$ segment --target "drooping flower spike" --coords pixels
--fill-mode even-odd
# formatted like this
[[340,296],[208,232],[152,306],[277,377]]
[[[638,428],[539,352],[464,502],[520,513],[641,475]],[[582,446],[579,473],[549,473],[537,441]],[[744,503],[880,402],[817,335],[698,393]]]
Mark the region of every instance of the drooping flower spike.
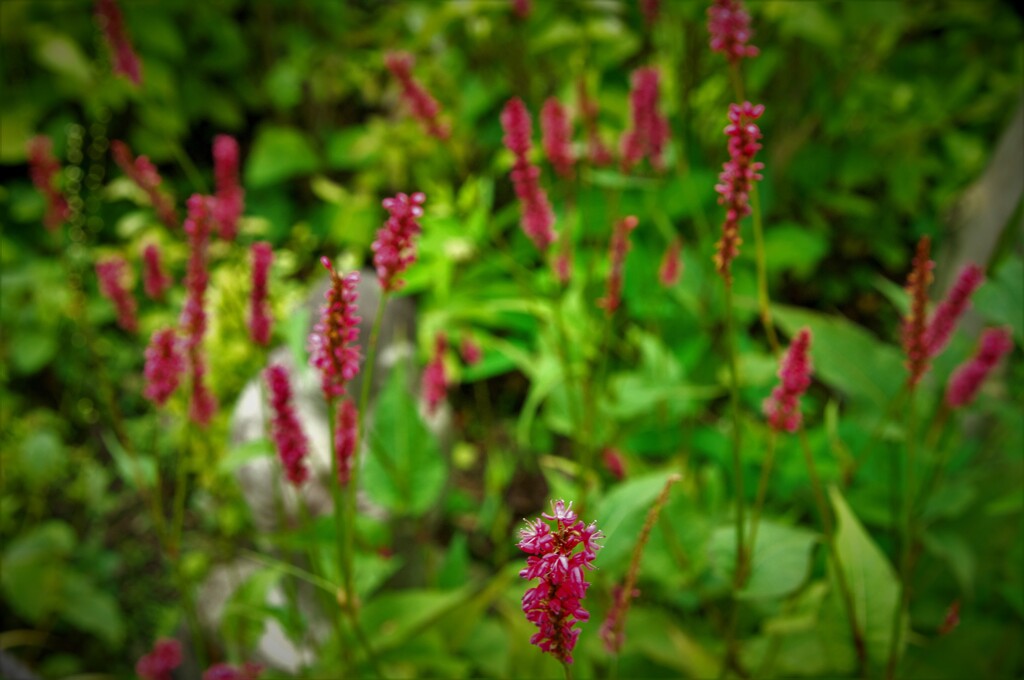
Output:
[[925,344],[931,357],[937,356],[946,346],[960,318],[969,306],[971,294],[984,282],[984,274],[980,267],[972,264],[963,268],[948,295],[936,308],[925,332]]
[[682,262],[681,258],[682,240],[677,236],[672,239],[667,247],[662,259],[659,269],[659,283],[665,288],[670,288],[676,285],[679,281],[682,275]]
[[226,240],[233,240],[237,233],[239,219],[244,209],[244,192],[239,183],[239,147],[237,141],[229,135],[219,135],[215,137],[213,145],[214,171],[216,182],[216,202],[214,206],[214,216],[219,228],[219,235]]
[[401,192],[394,197],[385,199],[381,204],[389,213],[389,218],[378,232],[372,246],[374,264],[381,286],[386,293],[400,290],[405,283],[400,277],[417,258],[417,253],[414,239],[422,232],[418,219],[423,215],[423,206],[427,197],[421,191],[408,195]]
[[135,667],[136,674],[143,680],[172,680],[174,671],[182,662],[182,653],[180,644],[177,640],[164,638],[157,641],[151,651],[140,658]]
[[414,117],[418,119],[431,136],[443,140],[449,138],[450,130],[447,124],[441,122],[440,117],[441,108],[436,100],[415,78],[412,74],[412,68],[415,62],[414,58],[411,54],[404,52],[393,52],[385,55],[385,65],[398,81],[401,87],[401,96],[413,113]]
[[162,189],[162,179],[158,171],[151,161],[144,155],[134,157],[130,148],[123,142],[115,139],[111,144],[111,152],[116,163],[129,179],[145,192],[158,217],[163,224],[172,230],[176,230],[179,226],[178,216],[173,199]]
[[101,294],[113,303],[117,311],[118,325],[124,330],[134,333],[138,328],[136,302],[127,286],[126,279],[129,275],[129,266],[126,260],[120,256],[111,256],[97,262],[95,266]]
[[609,272],[606,296],[598,301],[598,306],[604,309],[607,315],[611,315],[617,310],[621,303],[624,274],[624,267],[626,256],[630,248],[629,234],[639,225],[636,216],[627,216],[617,222],[614,228],[609,249],[610,270]]
[[43,221],[44,225],[48,230],[53,231],[57,229],[71,217],[71,211],[66,199],[57,187],[57,183],[61,169],[57,160],[53,154],[51,138],[39,135],[29,141],[27,150],[30,169],[30,176],[33,183],[46,200],[46,211]]
[[436,413],[437,409],[447,396],[448,382],[444,362],[444,355],[447,349],[447,339],[444,333],[438,333],[435,339],[434,351],[430,361],[425,368],[422,380],[423,398],[426,403],[428,414],[432,416]]
[[521,226],[524,232],[542,253],[546,252],[551,243],[557,238],[553,229],[554,215],[546,194],[539,184],[539,169],[530,163],[528,156],[531,148],[532,125],[529,112],[521,99],[517,97],[508,101],[501,114],[501,123],[505,133],[503,139],[504,145],[515,155],[515,161],[510,174],[521,208]]
[[928,289],[933,279],[934,262],[930,258],[930,237],[926,235],[919,240],[908,279],[906,289],[910,298],[910,309],[903,322],[902,333],[902,343],[907,358],[906,365],[908,372],[908,385],[915,387],[930,367],[930,350],[926,336],[928,321],[927,313]]
[[95,12],[98,22],[103,33],[111,53],[114,73],[125,76],[136,86],[141,85],[141,66],[128,35],[121,12],[116,0],[96,0]]
[[627,171],[646,156],[654,169],[661,170],[664,166],[662,155],[669,136],[669,128],[667,120],[658,112],[659,84],[659,73],[655,67],[637,69],[631,76],[632,89],[630,95],[632,126],[623,136],[621,142],[622,164]]
[[721,53],[733,64],[738,63],[741,59],[757,56],[759,52],[758,47],[747,44],[752,36],[750,25],[750,17],[739,0],[715,0],[712,6],[708,8],[708,29],[710,36],[710,46],[713,51]]
[[556,98],[550,97],[545,102],[542,108],[541,115],[542,144],[545,154],[557,174],[563,177],[572,177],[574,161],[571,146],[571,124],[566,110]]
[[143,280],[145,293],[153,300],[162,300],[166,291],[173,283],[169,275],[165,273],[161,260],[161,251],[155,243],[150,243],[145,246],[143,253]]
[[778,374],[780,385],[774,388],[773,393],[763,402],[763,411],[771,428],[777,431],[796,432],[802,421],[799,400],[810,384],[812,369],[809,353],[812,335],[809,329],[805,328],[798,332],[782,360]]
[[256,242],[251,246],[252,266],[252,285],[250,299],[249,328],[251,338],[257,345],[267,346],[270,339],[271,320],[268,299],[268,272],[273,259],[273,254],[271,246],[268,242]]
[[188,213],[184,225],[189,247],[189,257],[186,273],[186,301],[179,319],[185,350],[191,371],[190,419],[204,426],[210,422],[217,407],[216,399],[205,384],[205,359],[201,350],[201,344],[207,328],[207,315],[205,309],[205,294],[209,279],[207,253],[212,224],[212,210],[215,198],[195,194],[187,201]]
[[163,328],[154,332],[145,351],[145,360],[144,375],[145,381],[144,396],[158,406],[163,406],[177,388],[185,369],[185,359],[180,350],[176,331],[172,328]]
[[954,409],[968,405],[974,400],[983,382],[1003,357],[1013,349],[1013,342],[1009,330],[1004,328],[986,329],[982,336],[977,353],[973,357],[956,369],[949,381],[946,393],[946,403]]
[[302,485],[309,476],[309,471],[304,461],[308,452],[308,441],[293,408],[292,401],[292,393],[287,370],[281,364],[275,364],[268,367],[264,374],[270,393],[270,402],[273,414],[271,432],[280,460],[290,483],[297,487]]
[[334,269],[328,258],[322,257],[321,262],[331,275],[332,284],[326,295],[326,304],[322,307],[320,318],[309,338],[310,364],[320,371],[322,388],[325,398],[329,401],[344,394],[348,383],[359,372],[361,356],[358,343],[360,318],[358,314],[358,285],[360,277],[358,272],[351,272],[343,276]]

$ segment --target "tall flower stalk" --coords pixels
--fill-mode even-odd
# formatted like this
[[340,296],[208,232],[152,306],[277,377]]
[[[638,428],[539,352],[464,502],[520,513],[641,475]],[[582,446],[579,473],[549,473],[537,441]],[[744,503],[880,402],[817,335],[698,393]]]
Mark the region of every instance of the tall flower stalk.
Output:
[[515,162],[510,174],[522,210],[521,225],[523,230],[542,254],[546,253],[550,244],[556,240],[556,235],[553,229],[554,215],[546,194],[539,184],[539,169],[530,162],[532,125],[529,112],[522,100],[517,97],[508,101],[501,114],[501,123],[505,133],[503,140],[505,145],[515,156]]

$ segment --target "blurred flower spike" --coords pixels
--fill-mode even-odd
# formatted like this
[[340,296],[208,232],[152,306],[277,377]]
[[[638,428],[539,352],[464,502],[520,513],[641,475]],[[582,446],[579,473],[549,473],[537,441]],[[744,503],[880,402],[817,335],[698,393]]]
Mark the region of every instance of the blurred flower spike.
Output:
[[1013,343],[1009,330],[1004,328],[988,329],[982,335],[977,353],[969,360],[956,369],[949,381],[946,394],[946,403],[954,409],[967,405],[974,400],[983,382],[1003,357],[1013,349]]
[[546,194],[539,184],[539,169],[530,163],[528,156],[531,148],[532,125],[529,111],[521,99],[516,97],[508,101],[501,114],[500,119],[505,134],[503,138],[504,145],[515,155],[515,161],[510,174],[522,210],[521,225],[524,232],[542,253],[546,252],[549,246],[557,237],[553,229],[554,215]]
[[726,208],[726,215],[722,227],[722,235],[716,246],[716,253],[713,258],[718,272],[728,286],[732,284],[731,262],[738,254],[742,240],[740,236],[740,221],[750,213],[749,196],[754,182],[763,179],[759,173],[764,164],[753,160],[761,145],[758,141],[762,136],[759,127],[754,122],[764,113],[764,105],[742,104],[731,104],[728,113],[729,122],[724,131],[728,138],[728,152],[731,159],[724,164],[715,188],[719,196],[718,202]]
[[752,36],[749,15],[739,0],[716,0],[708,10],[708,29],[710,36],[710,47],[713,51],[721,53],[733,64],[737,63],[742,59],[757,56],[759,52],[758,47],[747,44]]
[[360,275],[356,271],[342,276],[334,269],[328,258],[324,257],[320,261],[331,274],[332,285],[326,294],[326,304],[322,307],[320,318],[309,337],[310,364],[320,371],[323,391],[327,401],[345,394],[347,384],[359,371],[361,358],[359,345],[358,286]]
[[99,24],[111,53],[114,73],[124,76],[130,80],[134,85],[139,86],[142,80],[140,63],[126,31],[122,14],[116,0],[96,0],[95,11]]
[[812,369],[809,354],[812,335],[810,329],[804,328],[799,331],[782,360],[778,374],[780,384],[764,402],[763,410],[770,427],[777,431],[796,432],[802,421],[799,400],[810,384]]
[[28,159],[30,167],[30,175],[33,183],[46,200],[46,210],[43,222],[45,227],[51,231],[56,230],[71,217],[71,211],[67,201],[64,196],[57,187],[57,182],[61,171],[59,163],[53,154],[52,141],[48,137],[40,135],[33,138],[28,142]]
[[427,199],[423,192],[417,192],[410,195],[399,193],[395,197],[384,199],[382,205],[389,213],[389,218],[377,234],[372,246],[374,264],[381,286],[386,293],[400,290],[405,283],[400,277],[418,257],[414,240],[422,231],[418,220],[424,214],[423,205]]
[[415,62],[414,58],[411,54],[404,52],[390,52],[385,57],[385,66],[399,82],[401,89],[401,96],[413,113],[414,117],[418,119],[431,136],[443,140],[448,138],[450,134],[449,126],[440,121],[439,117],[441,109],[437,101],[412,75],[412,68]]

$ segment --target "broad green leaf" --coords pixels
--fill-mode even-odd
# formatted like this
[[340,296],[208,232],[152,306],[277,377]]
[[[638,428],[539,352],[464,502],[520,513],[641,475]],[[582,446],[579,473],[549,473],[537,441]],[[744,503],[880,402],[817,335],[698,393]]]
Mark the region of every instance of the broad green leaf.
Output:
[[[631,555],[648,511],[664,487],[669,477],[674,473],[670,471],[664,471],[635,478],[631,478],[616,486],[599,502],[596,513],[597,526],[604,533],[603,548],[597,555],[597,564],[602,568],[617,573],[624,568]],[[590,518],[583,517],[584,522]]]
[[57,354],[59,348],[55,331],[49,332],[38,327],[14,328],[10,338],[10,360],[15,371],[23,375],[30,375],[40,370],[51,362]]
[[1004,262],[987,282],[974,295],[974,307],[990,322],[996,324],[1009,324],[1018,345],[1024,345],[1024,261],[1019,257],[1011,257]]
[[679,627],[677,618],[668,615],[662,611],[641,606],[633,606],[630,611],[625,623],[625,649],[635,648],[652,660],[688,677],[703,678],[713,678],[718,676],[719,656],[705,647]]
[[64,446],[59,436],[51,430],[37,430],[32,433],[22,442],[19,469],[33,487],[37,487],[55,478],[60,472],[65,461]]
[[42,524],[15,538],[3,553],[3,568],[0,572],[0,583],[6,600],[17,613],[33,623],[37,623],[61,606],[62,596],[62,583],[65,576],[66,562],[76,544],[76,538],[70,526],[60,521],[54,520]]
[[320,163],[315,150],[302,132],[293,128],[267,125],[259,130],[246,165],[245,179],[247,184],[253,188],[261,188],[278,183],[293,177],[314,172],[318,169]]
[[63,34],[45,34],[40,36],[36,44],[36,57],[41,64],[74,84],[76,88],[85,89],[91,85],[93,76],[91,64],[82,51],[78,44],[68,36]]
[[117,600],[110,594],[99,589],[90,579],[74,570],[67,569],[62,580],[60,612],[63,618],[79,629],[93,634],[101,638],[111,647],[118,647],[124,639],[125,631],[125,622]]
[[806,279],[815,269],[820,261],[828,253],[828,242],[826,237],[819,231],[789,223],[774,225],[765,233],[765,258],[771,273],[781,273],[791,269],[798,279]]
[[141,455],[138,451],[133,454],[128,453],[114,434],[109,432],[103,432],[101,437],[111,455],[114,459],[118,472],[124,481],[133,488],[138,489],[140,483],[145,488],[153,488],[157,478],[157,463],[152,457]]
[[[810,531],[762,519],[759,524],[755,548],[752,553],[749,577],[743,589],[738,595],[741,599],[752,600],[778,598],[788,595],[798,589],[810,575],[812,551],[818,536]],[[711,567],[725,583],[731,581],[736,559],[735,526],[721,526],[710,535],[708,550]]]
[[274,450],[270,441],[264,438],[260,438],[233,447],[218,461],[217,466],[222,473],[233,473],[246,463],[253,459],[274,455]]
[[429,628],[430,624],[448,613],[465,604],[467,597],[471,594],[470,586],[465,586],[459,589],[447,591],[421,590],[408,589],[383,593],[375,597],[365,605],[360,614],[363,625],[371,634],[379,632],[374,638],[373,647],[379,651],[403,645],[406,641]]

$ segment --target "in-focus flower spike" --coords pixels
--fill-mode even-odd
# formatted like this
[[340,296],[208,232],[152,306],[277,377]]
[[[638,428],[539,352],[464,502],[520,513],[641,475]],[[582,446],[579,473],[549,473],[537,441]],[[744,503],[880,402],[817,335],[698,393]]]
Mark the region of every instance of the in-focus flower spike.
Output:
[[670,288],[676,285],[680,281],[682,273],[682,265],[681,254],[682,240],[677,236],[672,239],[667,247],[662,259],[659,269],[659,281],[662,286],[666,288]]
[[586,80],[583,76],[577,80],[577,97],[580,114],[587,137],[587,158],[592,165],[599,167],[610,165],[614,160],[611,152],[601,139],[598,128],[599,105],[588,96]]
[[111,256],[97,262],[95,266],[101,294],[113,303],[117,311],[118,325],[125,330],[132,333],[136,332],[138,324],[136,302],[127,285],[126,278],[130,275],[128,262],[122,256]]
[[145,246],[143,253],[143,275],[144,289],[148,297],[155,300],[162,300],[165,292],[173,284],[170,276],[166,274],[162,265],[160,248],[154,243],[150,243]]
[[219,235],[226,240],[233,240],[237,233],[239,219],[244,209],[244,191],[239,184],[239,149],[237,141],[229,135],[219,135],[215,137],[213,145],[214,171],[216,183],[216,202],[214,206],[214,217],[219,227]]
[[719,203],[727,209],[722,228],[722,236],[716,245],[716,253],[713,258],[718,272],[728,286],[732,284],[731,262],[738,254],[742,240],[740,236],[740,221],[751,212],[749,204],[749,195],[754,182],[763,179],[759,172],[764,168],[763,163],[754,161],[754,156],[761,146],[758,141],[762,136],[759,128],[754,122],[764,113],[764,106],[745,102],[741,105],[732,103],[729,108],[729,124],[724,131],[728,138],[729,161],[723,164],[723,169],[715,189],[719,194]]
[[955,370],[947,386],[946,401],[949,406],[955,409],[967,405],[973,401],[983,382],[1003,357],[1013,349],[1013,342],[1009,330],[1005,328],[986,329],[982,336],[977,353],[970,359]]
[[264,376],[270,391],[270,401],[273,412],[271,432],[279,457],[289,482],[298,487],[308,478],[309,472],[304,461],[308,451],[308,441],[292,406],[292,393],[287,370],[281,364],[274,364],[265,369]]
[[542,145],[545,153],[554,170],[562,177],[572,177],[574,160],[571,147],[571,125],[566,111],[556,98],[550,97],[544,103],[541,114]]
[[810,329],[803,328],[797,334],[783,358],[777,374],[781,382],[763,403],[763,411],[770,427],[776,431],[796,432],[802,421],[799,400],[810,384],[812,369],[809,352],[812,337]]
[[747,44],[753,34],[750,25],[750,17],[739,0],[715,0],[712,6],[708,8],[708,29],[710,36],[710,47],[713,51],[722,53],[732,63],[738,63],[740,59],[757,56],[759,52],[758,47]]
[[926,337],[928,321],[927,314],[928,288],[933,279],[934,262],[930,258],[930,237],[926,235],[919,240],[906,288],[910,299],[910,309],[903,322],[902,333],[902,343],[907,358],[906,365],[908,372],[908,385],[915,387],[930,367],[930,353]]
[[174,670],[181,664],[182,658],[181,646],[177,640],[164,638],[157,641],[151,651],[139,659],[135,667],[136,674],[143,680],[172,680]]
[[189,257],[186,274],[186,299],[179,321],[191,372],[191,386],[190,417],[199,424],[204,426],[210,422],[217,406],[215,398],[205,385],[205,361],[200,347],[207,328],[207,318],[204,300],[209,278],[207,266],[207,251],[212,224],[212,210],[215,198],[195,194],[187,200],[188,214],[184,226],[189,246]]
[[335,437],[335,453],[338,463],[338,482],[343,487],[347,486],[349,482],[356,452],[358,420],[358,410],[354,401],[350,397],[344,396],[336,412]]
[[154,332],[145,351],[144,379],[145,378],[144,396],[158,406],[163,406],[177,388],[185,369],[185,360],[180,351],[176,331],[172,328],[163,328]]
[[252,263],[252,286],[250,300],[249,326],[250,336],[255,343],[261,346],[268,346],[270,338],[271,319],[268,301],[268,272],[273,259],[273,254],[271,246],[268,242],[255,242],[251,247]]
[[422,207],[426,199],[425,193],[417,192],[410,195],[399,193],[395,197],[384,199],[382,205],[389,213],[389,218],[378,232],[371,248],[374,254],[374,265],[384,292],[398,291],[404,285],[404,281],[399,278],[418,257],[414,240],[421,232],[421,227],[418,221],[424,212]]
[[646,156],[654,169],[661,170],[664,166],[662,156],[669,134],[668,121],[658,113],[659,81],[659,73],[655,67],[636,69],[631,76],[632,89],[630,95],[632,126],[622,137],[621,144],[622,162],[623,168],[627,171]]
[[145,155],[134,158],[129,147],[123,141],[115,140],[111,143],[112,154],[116,163],[126,175],[140,188],[146,193],[160,221],[170,229],[177,229],[179,225],[178,217],[173,200],[161,187],[162,179],[156,168]]
[[935,310],[925,333],[925,342],[930,356],[935,357],[945,348],[960,318],[969,306],[970,297],[973,293],[984,281],[984,273],[978,265],[970,264],[962,269],[954,285],[945,299],[938,306]]
[[628,216],[617,222],[613,230],[609,251],[610,269],[606,296],[598,301],[598,306],[604,309],[608,315],[613,314],[621,304],[621,298],[624,274],[625,258],[630,248],[629,233],[638,226],[638,219],[634,216]]
[[115,0],[97,0],[95,7],[96,16],[111,53],[114,73],[125,76],[137,86],[141,84],[141,66],[125,28],[122,14]]
[[[560,500],[552,503],[552,513],[542,513],[541,519],[526,522],[526,527],[520,531],[519,548],[528,554],[526,568],[520,571],[520,577],[531,580],[539,579],[538,585],[527,590],[522,599],[522,607],[527,619],[540,630],[532,636],[530,642],[565,664],[573,664],[572,653],[580,633],[575,624],[589,620],[589,613],[581,603],[590,584],[585,580],[585,570],[593,569],[593,561],[600,546],[596,541],[603,536],[594,523],[585,525],[571,509],[572,504]],[[555,523],[550,526],[545,520]]]
[[505,135],[503,139],[504,145],[515,155],[515,161],[510,174],[521,208],[521,225],[524,232],[542,253],[546,252],[550,244],[557,238],[553,229],[554,215],[546,194],[539,184],[539,169],[530,163],[528,156],[531,148],[532,125],[529,112],[521,99],[516,96],[507,103],[500,116]]
[[329,401],[344,394],[348,382],[354,378],[360,367],[360,349],[358,343],[360,318],[358,314],[358,285],[360,277],[358,272],[351,272],[343,276],[336,271],[328,258],[322,257],[321,262],[331,275],[332,285],[326,294],[326,304],[322,307],[320,318],[309,337],[310,364],[320,371],[322,388],[325,398]]
[[222,662],[210,667],[203,673],[202,680],[258,680],[263,670],[261,665],[251,662],[245,662],[242,666],[236,667]]
[[414,58],[411,54],[404,52],[390,52],[385,57],[385,65],[398,81],[401,87],[401,96],[411,110],[415,118],[419,120],[430,135],[441,140],[447,139],[451,133],[448,125],[440,121],[440,106],[436,100],[412,75],[412,68],[415,62]]
[[30,169],[30,176],[37,189],[46,199],[46,211],[43,221],[44,225],[48,230],[53,231],[57,229],[71,217],[71,211],[67,201],[57,186],[61,168],[53,153],[52,142],[48,137],[40,135],[32,138],[27,144],[27,152]]
[[435,338],[434,352],[430,361],[425,368],[422,380],[423,397],[427,407],[428,414],[432,416],[436,413],[437,409],[447,396],[448,382],[444,362],[444,355],[447,349],[447,339],[444,333],[438,333]]

